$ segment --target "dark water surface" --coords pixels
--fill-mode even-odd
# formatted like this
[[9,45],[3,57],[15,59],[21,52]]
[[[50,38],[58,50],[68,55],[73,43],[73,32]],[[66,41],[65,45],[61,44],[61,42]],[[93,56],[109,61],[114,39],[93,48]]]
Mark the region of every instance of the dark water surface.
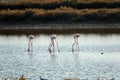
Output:
[[[91,80],[95,80],[100,77],[104,77],[111,78],[111,77],[120,78],[120,34],[109,34],[105,35],[95,34],[81,34],[81,36],[79,39],[80,52],[73,52],[71,51],[71,47],[73,43],[73,35],[70,34],[66,35],[57,35],[57,40],[59,44],[60,52],[57,52],[57,47],[55,52],[51,54],[50,54],[48,50],[48,46],[50,42],[50,40],[49,35],[43,34],[38,34],[40,35],[36,35],[33,41],[34,46],[33,51],[29,52],[27,52],[28,38],[26,35],[0,35],[0,77],[10,77],[11,75],[15,77],[19,77],[22,74],[33,79],[39,80],[39,75],[50,80],[62,80],[65,78],[71,77],[72,78],[76,77],[82,79],[83,79],[87,78]],[[105,54],[100,54],[103,53]]]

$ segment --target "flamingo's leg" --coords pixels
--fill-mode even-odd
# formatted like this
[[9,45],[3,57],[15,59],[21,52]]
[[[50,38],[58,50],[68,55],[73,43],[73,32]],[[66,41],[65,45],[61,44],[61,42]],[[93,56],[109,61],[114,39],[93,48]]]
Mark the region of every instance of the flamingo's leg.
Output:
[[48,48],[49,51],[52,52],[51,47],[52,47],[52,43],[51,42]]

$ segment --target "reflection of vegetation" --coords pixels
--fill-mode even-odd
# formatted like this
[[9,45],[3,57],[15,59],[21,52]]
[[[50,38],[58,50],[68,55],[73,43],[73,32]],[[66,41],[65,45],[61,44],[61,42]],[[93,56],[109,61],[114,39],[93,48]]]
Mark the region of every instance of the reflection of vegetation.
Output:
[[87,21],[91,20],[94,21],[98,20],[99,21],[106,21],[104,20],[111,21],[119,21],[120,19],[120,8],[110,9],[102,8],[104,9],[85,9],[79,10],[68,7],[62,7],[52,10],[37,9],[33,9],[17,10],[1,10],[0,13],[0,18],[1,22],[3,20],[25,20],[29,19],[32,20],[47,21],[61,21],[72,22],[70,21],[74,22]]

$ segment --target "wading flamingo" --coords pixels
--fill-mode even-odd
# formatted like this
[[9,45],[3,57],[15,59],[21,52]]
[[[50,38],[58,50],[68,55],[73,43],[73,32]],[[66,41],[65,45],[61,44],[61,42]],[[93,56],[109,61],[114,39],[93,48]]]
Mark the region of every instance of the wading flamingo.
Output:
[[29,35],[29,39],[28,48],[28,52],[32,50],[33,50],[33,43],[34,35]]
[[73,52],[75,47],[76,51],[79,51],[78,38],[81,36],[79,35],[81,34],[78,33],[74,34],[73,38],[74,36],[74,43],[72,45],[72,50]]
[[[50,52],[54,52],[55,50],[55,41],[57,46],[58,52],[60,52],[58,45],[58,42],[56,40],[57,36],[56,35],[52,35],[50,36],[51,40],[50,44],[48,48],[48,49]],[[52,48],[52,49],[51,50],[51,48]]]

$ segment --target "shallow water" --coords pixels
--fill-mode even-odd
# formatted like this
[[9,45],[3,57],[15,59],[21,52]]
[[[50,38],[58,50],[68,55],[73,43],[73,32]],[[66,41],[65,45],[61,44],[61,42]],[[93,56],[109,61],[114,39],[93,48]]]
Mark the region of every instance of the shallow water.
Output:
[[[73,35],[57,35],[57,40],[59,45],[60,51],[61,52],[57,52],[57,47],[55,52],[53,53],[49,53],[48,48],[50,41],[49,35],[41,34],[40,35],[36,35],[33,41],[34,46],[33,51],[29,52],[27,52],[28,38],[28,36],[24,35],[10,35],[8,36],[4,35],[0,35],[0,77],[8,77],[12,76],[16,77],[20,77],[21,74],[24,74],[26,77],[34,79],[39,80],[38,76],[41,76],[48,79],[49,80],[64,80],[64,78],[77,78],[84,79],[88,78],[90,80],[97,80],[97,78],[102,77],[109,78],[115,77],[116,79],[120,78],[120,63],[120,58],[119,60],[120,54],[120,35],[118,34],[109,34],[105,35],[95,34],[81,34],[81,36],[79,39],[79,43],[80,51],[78,52],[73,52],[71,51],[71,47],[73,43]],[[103,53],[105,54],[100,54]]]

